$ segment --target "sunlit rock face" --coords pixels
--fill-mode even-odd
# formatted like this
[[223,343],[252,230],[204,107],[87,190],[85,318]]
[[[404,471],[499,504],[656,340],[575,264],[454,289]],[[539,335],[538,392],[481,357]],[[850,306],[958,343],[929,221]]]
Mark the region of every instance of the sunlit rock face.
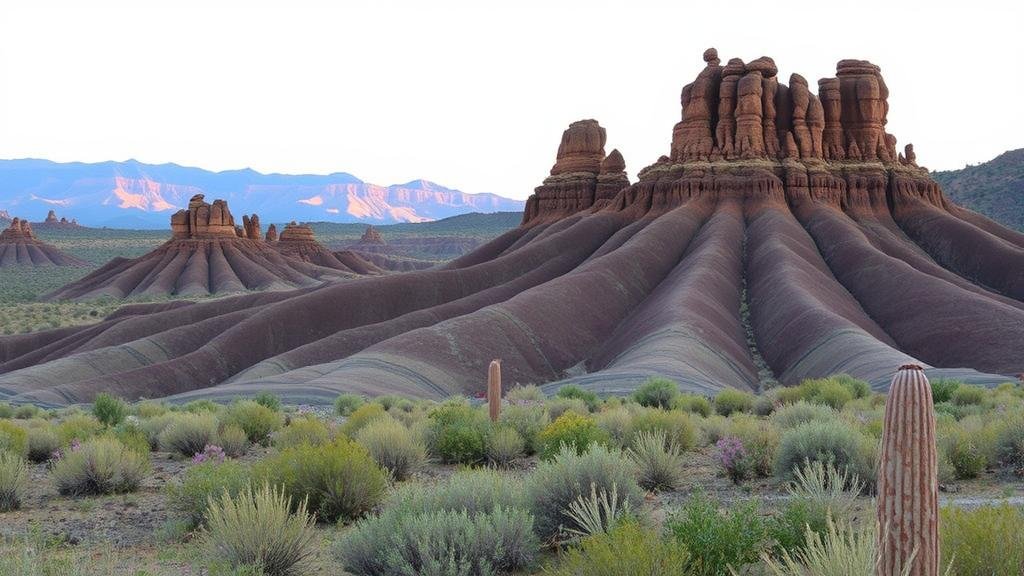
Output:
[[84,266],[84,262],[63,252],[51,244],[43,242],[37,238],[30,223],[15,216],[6,228],[0,231],[0,268],[4,268],[16,266]]
[[482,393],[488,362],[500,357],[505,381],[554,387],[571,382],[602,393],[626,393],[652,376],[668,377],[688,391],[711,394],[729,386],[759,392],[769,381],[784,384],[845,372],[885,390],[899,365],[919,364],[931,375],[994,386],[1024,371],[1024,236],[950,202],[907,146],[898,154],[896,138],[886,132],[888,91],[878,66],[859,60],[840,60],[835,76],[814,83],[795,73],[783,84],[772,58],[723,60],[710,48],[694,81],[682,88],[680,121],[665,133],[666,155],[640,170],[631,183],[622,154],[605,151],[615,136],[593,119],[570,124],[557,146],[554,167],[526,204],[522,225],[444,266],[310,288],[164,307],[134,308],[94,326],[0,338],[0,399],[58,404],[87,401],[101,390],[127,397],[225,398],[267,389],[293,401],[329,403],[340,391],[436,398]]

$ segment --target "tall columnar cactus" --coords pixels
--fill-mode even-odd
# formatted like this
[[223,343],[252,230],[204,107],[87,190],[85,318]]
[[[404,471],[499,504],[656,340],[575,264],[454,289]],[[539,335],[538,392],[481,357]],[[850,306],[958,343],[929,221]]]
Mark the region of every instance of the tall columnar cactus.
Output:
[[493,360],[490,364],[489,368],[487,394],[489,407],[489,413],[491,421],[497,421],[500,415],[501,389],[501,381],[500,360]]
[[930,384],[921,366],[905,365],[900,367],[892,380],[886,403],[878,484],[877,519],[879,524],[878,543],[879,561],[875,576],[937,576],[939,555],[938,524],[939,520],[937,467],[936,428]]

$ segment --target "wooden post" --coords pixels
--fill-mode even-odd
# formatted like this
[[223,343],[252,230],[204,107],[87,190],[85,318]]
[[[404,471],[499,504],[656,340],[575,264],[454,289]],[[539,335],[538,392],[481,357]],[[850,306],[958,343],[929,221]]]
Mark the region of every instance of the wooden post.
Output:
[[910,563],[909,576],[937,576],[939,571],[938,501],[936,426],[930,384],[921,366],[904,364],[893,377],[886,402],[878,483],[877,511],[879,560],[876,570],[876,576],[902,576]]
[[490,419],[496,422],[500,414],[500,407],[502,391],[501,382],[500,360],[496,359],[491,362],[489,367],[487,393]]

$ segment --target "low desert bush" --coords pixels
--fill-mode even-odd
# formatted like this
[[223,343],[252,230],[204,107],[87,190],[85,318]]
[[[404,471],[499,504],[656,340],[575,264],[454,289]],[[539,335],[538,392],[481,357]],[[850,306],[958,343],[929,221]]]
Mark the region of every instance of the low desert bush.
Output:
[[792,477],[796,469],[803,466],[807,463],[820,462],[831,465],[870,484],[877,477],[875,472],[878,449],[876,441],[853,429],[843,422],[835,420],[826,422],[811,422],[800,425],[786,432],[782,436],[774,468],[776,475],[783,477]]
[[146,433],[141,427],[135,418],[133,417],[111,429],[108,433],[119,440],[127,447],[143,455],[148,455],[151,450],[151,446]]
[[938,378],[930,381],[932,393],[933,403],[938,404],[950,401],[954,392],[961,386],[961,382],[953,379]]
[[179,413],[172,417],[159,435],[158,443],[161,450],[185,457],[191,457],[203,451],[207,445],[213,444],[217,434],[218,423],[216,417],[209,413]]
[[588,410],[593,411],[601,401],[596,393],[592,392],[574,384],[568,384],[559,388],[555,397],[582,400],[587,406]]
[[499,424],[514,429],[524,441],[524,450],[526,454],[534,454],[537,449],[537,439],[540,433],[550,422],[549,415],[542,404],[513,404],[503,408],[499,418]]
[[628,446],[632,440],[633,432],[633,422],[634,414],[630,409],[624,406],[617,407],[603,410],[594,415],[594,419],[599,427],[606,432],[609,438],[610,444],[620,448],[624,448]]
[[607,444],[609,440],[607,433],[598,426],[594,418],[590,416],[583,416],[574,412],[567,412],[547,426],[538,436],[539,453],[543,459],[552,459],[565,445],[579,453],[586,451],[591,444]]
[[829,421],[837,418],[837,412],[828,406],[801,400],[797,402],[782,406],[772,414],[771,419],[780,430],[785,431],[809,422]]
[[597,493],[616,494],[618,509],[635,508],[640,503],[641,491],[635,479],[635,469],[632,463],[616,451],[612,451],[599,444],[592,444],[586,452],[580,454],[570,447],[564,447],[552,460],[541,463],[528,479],[527,486],[528,499],[535,518],[535,524],[538,535],[547,541],[557,539],[563,530],[581,529],[568,514],[569,506],[581,497],[586,497],[593,490]]
[[547,397],[540,388],[534,385],[520,386],[514,387],[507,391],[504,398],[509,404],[538,403],[543,403]]
[[0,451],[0,513],[7,512],[20,508],[24,500],[29,485],[28,466],[21,456],[12,452]]
[[681,394],[674,399],[672,407],[671,408],[697,414],[704,417],[708,417],[711,413],[712,409],[711,403],[706,396],[691,394]]
[[835,521],[826,518],[825,528],[820,532],[808,527],[803,538],[804,545],[791,550],[782,550],[776,558],[765,553],[762,557],[768,574],[772,576],[859,576],[875,574],[878,563],[875,523],[870,521],[860,523],[860,527],[855,527],[852,523]]
[[382,500],[387,486],[386,475],[371,457],[365,448],[353,441],[340,437],[334,442],[317,446],[302,445],[289,448],[268,456],[254,466],[253,475],[258,483],[266,482],[274,486],[280,486],[295,505],[300,502],[308,501],[308,509],[315,513],[318,520],[324,522],[348,521],[358,518],[368,512]]
[[274,410],[252,400],[241,400],[235,402],[225,410],[222,421],[225,425],[235,425],[241,428],[246,434],[251,443],[264,445],[269,444],[271,434],[281,428],[283,422],[280,414]]
[[226,456],[232,458],[237,458],[245,455],[248,451],[250,444],[247,436],[244,431],[240,427],[233,425],[221,426],[216,439],[217,444],[222,448]]
[[633,393],[633,399],[639,404],[646,407],[660,408],[668,410],[672,408],[674,400],[679,394],[679,388],[676,382],[663,378],[650,378]]
[[328,442],[330,438],[330,432],[325,423],[314,417],[301,417],[292,419],[290,423],[273,435],[273,443],[276,448],[283,449],[304,444],[318,445]]
[[673,410],[651,409],[640,409],[633,417],[631,428],[631,432],[633,436],[641,432],[649,432],[660,431],[664,433],[666,441],[674,444],[681,451],[692,450],[696,440],[696,427],[693,422],[694,417],[684,412]]
[[767,529],[764,521],[759,514],[756,502],[738,503],[727,509],[720,509],[719,504],[706,496],[698,493],[691,497],[678,512],[672,515],[667,522],[667,530],[676,540],[687,548],[691,557],[684,574],[696,576],[729,576],[731,570],[741,573],[746,565],[756,563],[767,544]]
[[642,527],[636,520],[624,520],[608,532],[584,538],[577,546],[569,548],[558,563],[545,574],[559,576],[683,576],[685,567],[690,563],[691,557],[684,545],[672,539],[664,539],[656,531]]
[[998,432],[996,443],[997,458],[1000,464],[1010,468],[1019,474],[1024,473],[1024,417],[1018,417],[1010,419],[1003,424]]
[[681,484],[683,460],[681,450],[675,442],[666,440],[666,434],[662,431],[643,431],[634,436],[632,445],[626,453],[635,466],[639,485],[645,489],[654,491],[663,490],[673,490]]
[[714,401],[714,406],[717,413],[723,416],[728,416],[737,412],[743,412],[748,413],[752,411],[756,398],[753,394],[736,389],[730,388],[726,388],[716,395]]
[[103,426],[94,416],[85,414],[72,414],[60,422],[57,427],[57,432],[63,445],[68,446],[74,439],[83,442],[94,437],[102,431]]
[[746,461],[745,465],[753,476],[766,477],[771,475],[780,440],[780,434],[772,421],[743,414],[738,414],[729,418],[728,432],[730,437],[738,438],[743,445]]
[[182,476],[181,479],[168,484],[166,489],[168,506],[172,511],[185,518],[191,527],[201,526],[205,520],[209,501],[226,493],[231,496],[236,496],[249,485],[250,475],[248,467],[233,461],[218,462],[214,461],[207,461],[189,467]]
[[270,392],[262,391],[252,398],[254,402],[276,412],[280,412],[282,407],[280,399],[274,394]]
[[978,445],[976,435],[965,429],[956,429],[950,435],[940,439],[940,447],[953,467],[955,478],[962,480],[976,478],[986,467],[987,459],[981,447]]
[[533,519],[524,507],[524,494],[521,482],[492,470],[482,469],[457,473],[444,482],[430,486],[411,484],[403,486],[388,499],[380,516],[369,518],[356,524],[337,545],[336,553],[348,572],[360,575],[422,574],[491,574],[498,570],[504,571],[522,569],[531,565],[539,546],[533,531]]
[[953,404],[961,407],[978,405],[981,404],[985,397],[985,389],[977,386],[967,385],[957,386],[950,396],[950,400]]
[[129,412],[128,406],[122,399],[106,393],[100,393],[94,398],[92,409],[92,413],[99,422],[109,427],[117,426],[125,419]]
[[40,463],[50,460],[61,448],[61,441],[54,427],[47,423],[43,425],[27,429],[27,440],[28,448],[27,457],[31,462]]
[[149,470],[148,455],[143,455],[126,447],[116,439],[108,437],[99,437],[87,441],[66,451],[62,457],[53,463],[51,473],[54,483],[61,494],[70,495],[87,495],[125,493],[135,491]]
[[168,407],[164,404],[162,402],[150,400],[143,400],[133,405],[130,411],[140,419],[150,419],[167,413]]
[[423,468],[427,459],[426,445],[401,423],[390,418],[385,418],[374,421],[362,428],[356,436],[357,441],[363,446],[378,465],[389,471],[394,480],[399,481],[406,479]]
[[826,378],[814,379],[809,379],[794,387],[778,389],[778,398],[783,404],[795,403],[801,400],[811,403],[826,405],[838,410],[852,400],[869,397],[871,393],[870,387],[867,383],[844,374],[840,374]]
[[222,493],[219,498],[211,500],[201,538],[210,558],[225,562],[233,569],[250,567],[267,576],[303,576],[319,573],[319,536],[316,531],[313,518],[307,513],[305,502],[294,502],[282,492],[265,485],[255,490],[248,488],[235,495]]
[[365,398],[361,395],[350,393],[343,393],[337,397],[334,403],[334,410],[337,415],[347,417],[351,415],[354,411],[365,403]]
[[556,397],[549,398],[544,404],[550,419],[553,420],[568,412],[573,412],[577,414],[586,416],[590,414],[590,410],[585,401],[579,398]]
[[1005,504],[968,509],[956,507],[942,508],[939,526],[943,569],[950,564],[950,573],[960,576],[987,576],[999,574],[1024,574],[1024,512],[1018,507]]
[[386,410],[379,403],[365,403],[353,410],[338,429],[339,432],[351,438],[363,427],[375,420],[388,417]]
[[28,453],[28,433],[24,428],[8,420],[0,420],[0,452],[9,452],[21,457],[26,457]]
[[202,413],[211,413],[215,414],[221,410],[221,406],[212,400],[206,399],[202,399],[200,400],[193,400],[181,406],[179,410],[185,412],[197,414]]
[[4,402],[0,402],[0,419],[9,419],[14,417],[15,409],[11,404]]
[[505,469],[525,455],[525,442],[515,429],[511,427],[499,427],[489,437],[487,443],[487,459],[493,465]]
[[463,510],[445,510],[406,515],[387,510],[379,516],[360,522],[341,539],[336,548],[336,553],[346,572],[359,576],[389,576],[401,574],[428,574],[442,576],[487,576],[526,569],[533,564],[539,547],[529,513],[520,509],[498,508],[473,514]]
[[483,412],[462,401],[455,400],[444,403],[430,412],[428,428],[428,445],[430,453],[446,463],[474,464],[483,461],[486,456],[487,439],[491,430],[491,423]]
[[778,553],[787,552],[791,553],[804,548],[810,544],[809,535],[813,534],[825,536],[831,521],[844,525],[851,518],[857,496],[864,485],[860,480],[821,462],[815,462],[797,470],[795,479],[787,488],[789,498],[783,507],[782,512],[769,526]]

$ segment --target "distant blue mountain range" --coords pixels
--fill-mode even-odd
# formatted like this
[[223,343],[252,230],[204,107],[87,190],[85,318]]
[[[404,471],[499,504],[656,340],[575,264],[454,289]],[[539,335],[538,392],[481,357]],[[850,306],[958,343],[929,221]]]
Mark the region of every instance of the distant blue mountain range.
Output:
[[343,172],[326,175],[265,174],[249,169],[215,172],[172,164],[151,165],[136,161],[89,163],[61,163],[37,159],[0,160],[0,210],[33,221],[41,221],[50,210],[82,225],[124,228],[165,228],[173,211],[186,207],[193,194],[205,194],[206,200],[225,199],[239,222],[242,214],[258,213],[263,222],[309,221],[387,223],[428,221],[471,212],[522,211],[524,202],[487,193],[469,194],[423,180],[388,186],[375,185]]

